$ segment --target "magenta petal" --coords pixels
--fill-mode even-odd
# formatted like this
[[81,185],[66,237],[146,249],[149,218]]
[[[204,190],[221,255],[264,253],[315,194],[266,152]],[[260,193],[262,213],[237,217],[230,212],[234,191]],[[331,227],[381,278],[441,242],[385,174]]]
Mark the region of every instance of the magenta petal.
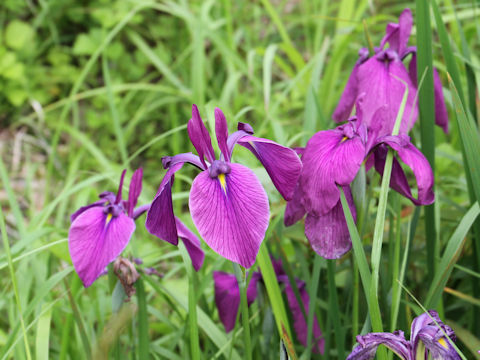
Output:
[[391,135],[395,121],[405,89],[405,85],[396,78],[398,78],[407,83],[409,90],[406,104],[401,122],[400,133],[407,133],[413,126],[417,118],[418,112],[415,102],[416,88],[412,82],[409,74],[403,63],[397,58],[387,60],[379,55],[371,58],[360,66],[357,72],[359,94],[365,93],[365,97],[362,105],[364,123],[370,128],[373,116],[379,107],[384,106],[388,106],[389,112],[388,121],[385,121],[378,135]]
[[286,200],[290,200],[293,196],[294,190],[301,172],[302,164],[298,156],[294,150],[267,139],[259,138],[252,136],[245,136],[238,140],[238,143],[251,151],[259,160],[265,168],[275,186],[280,193]]
[[127,212],[130,217],[133,217],[133,212],[138,200],[138,198],[142,190],[142,185],[143,171],[141,167],[133,173],[129,187],[128,201],[127,206]]
[[225,159],[228,163],[230,160],[230,154],[228,150],[227,142],[228,136],[228,128],[227,123],[225,117],[223,113],[219,108],[215,108],[215,130],[218,144],[221,151]]
[[347,138],[346,134],[351,132],[341,130],[353,126],[349,123],[339,128],[332,130],[321,131],[315,134],[308,142],[302,159],[303,163],[303,170],[300,182],[303,192],[303,204],[307,212],[317,216],[326,214],[338,203],[340,195],[337,185],[348,185],[352,182],[361,166],[365,155],[365,146],[362,139],[358,136],[351,134],[352,138]]
[[357,342],[359,343],[348,357],[346,360],[369,360],[374,359],[376,351],[379,345],[383,345],[395,352],[402,360],[410,360],[415,358],[410,356],[410,346],[408,341],[406,340],[402,331],[396,331],[393,333],[372,333],[357,336]]
[[200,244],[200,241],[196,235],[192,232],[188,228],[179,218],[175,218],[178,235],[182,240],[191,259],[193,267],[197,272],[203,264],[205,256]]
[[191,141],[197,151],[201,161],[206,168],[204,157],[204,155],[211,164],[215,158],[214,151],[211,142],[210,136],[200,116],[197,106],[194,103],[192,106],[192,117],[189,121],[187,125],[187,131],[189,135]]
[[358,95],[358,89],[357,72],[360,65],[356,64],[354,67],[345,87],[338,104],[333,113],[332,118],[337,122],[341,122],[345,121],[349,118]]
[[101,199],[91,204],[81,207],[71,215],[70,219],[72,223],[79,215],[80,215],[84,212],[93,207],[102,207],[102,209],[104,205],[107,200],[105,199]]
[[165,175],[154,199],[148,211],[145,226],[150,233],[174,245],[178,245],[178,238],[175,217],[174,218],[173,208],[171,186],[172,186],[174,173],[179,170],[183,165],[183,163],[176,163],[170,167]]
[[69,250],[75,270],[81,279],[85,287],[89,287],[101,274],[109,263],[119,256],[127,245],[135,228],[135,224],[133,220],[123,213],[116,217],[112,217],[105,214],[103,208],[93,207],[80,215],[75,219],[70,228],[68,237],[69,243]]
[[[304,316],[291,285],[287,281],[285,290],[289,307],[292,313],[292,317],[294,321],[294,327],[297,338],[303,346],[307,346],[308,330],[307,322]],[[313,327],[313,340],[314,342],[313,353],[324,353],[324,340],[316,317],[315,316]],[[304,283],[300,283],[299,289],[301,300],[303,303],[306,314],[309,314],[309,305],[310,299]]]
[[[318,217],[310,213],[307,215],[305,223],[305,234],[309,241],[314,251],[321,256],[328,259],[338,259],[351,249],[352,245],[342,206],[340,201],[327,213]],[[353,203],[353,199],[349,187],[343,187],[348,202],[354,219],[356,219],[356,214],[355,207]]]
[[[379,139],[379,142],[386,144],[396,151],[400,160],[408,166],[412,170],[417,182],[418,192],[417,200],[413,197],[405,175],[398,161],[393,162],[390,186],[395,190],[411,200],[416,205],[428,205],[434,203],[434,194],[433,189],[434,179],[432,170],[428,161],[422,153],[409,141],[408,136],[390,136]],[[375,168],[381,175],[383,172],[387,151],[385,147],[380,145],[375,150]]]
[[390,49],[395,50],[401,58],[405,52],[407,48],[407,44],[410,36],[413,24],[413,20],[412,15],[410,9],[406,8],[400,15],[398,24],[394,23],[388,23],[386,30],[386,34],[381,43],[381,47],[382,49],[387,41],[390,45]]
[[292,198],[292,200],[288,201],[286,207],[284,217],[284,223],[287,227],[292,225],[302,219],[306,212],[302,202],[303,193],[298,182]]
[[445,133],[449,133],[448,115],[446,106],[445,101],[443,96],[442,87],[441,81],[437,70],[434,68],[433,70],[434,82],[435,110],[435,123],[442,128]]
[[209,171],[204,171],[195,178],[191,188],[189,206],[192,218],[200,234],[206,243],[218,254],[247,268],[251,267],[255,261],[260,245],[265,235],[269,219],[269,207],[267,195],[260,182],[253,172],[243,165],[230,163],[231,172],[225,175],[225,187],[223,188],[218,178],[210,178]]
[[[226,332],[230,331],[234,328],[240,302],[240,297],[239,286],[235,275],[218,271],[214,271],[213,273],[215,292],[215,301],[219,314],[220,319],[225,327]],[[256,298],[257,296],[257,282],[261,279],[261,275],[258,272],[253,273],[247,289],[247,301],[249,306]]]

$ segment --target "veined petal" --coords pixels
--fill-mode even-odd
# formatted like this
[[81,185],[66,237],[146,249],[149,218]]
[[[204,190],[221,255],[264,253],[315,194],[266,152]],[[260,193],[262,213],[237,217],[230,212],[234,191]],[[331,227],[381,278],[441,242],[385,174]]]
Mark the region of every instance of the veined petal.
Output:
[[401,122],[400,133],[407,133],[413,126],[417,118],[418,112],[415,102],[416,88],[412,82],[406,68],[394,52],[387,50],[378,54],[359,66],[357,73],[358,85],[358,94],[365,93],[365,97],[362,105],[364,123],[370,128],[373,116],[378,108],[386,105],[390,114],[384,123],[378,135],[391,135],[397,114],[399,110],[405,89],[404,84],[397,79],[400,79],[407,84],[409,90],[406,104]]
[[105,214],[103,208],[96,207],[92,207],[78,216],[73,222],[69,231],[69,250],[74,267],[85,287],[89,287],[101,274],[109,263],[119,256],[127,245],[135,228],[135,224],[133,220],[123,213],[116,217]]
[[196,235],[179,219],[175,217],[178,236],[182,240],[191,259],[193,267],[197,272],[203,264],[205,256],[200,244],[200,241]]
[[334,111],[332,116],[333,120],[337,122],[341,122],[345,121],[349,118],[358,95],[359,96],[357,75],[358,67],[362,65],[356,64],[353,69],[347,82],[338,104]]
[[263,240],[268,225],[269,215],[269,207],[267,195],[260,182],[253,172],[243,165],[230,163],[231,173],[223,174],[222,178],[210,178],[208,171],[204,171],[195,178],[190,191],[189,206],[192,218],[201,236],[212,249],[222,256],[247,268],[251,267],[255,261],[260,245]]
[[[434,203],[434,198],[433,187],[434,179],[432,170],[428,161],[425,157],[414,145],[410,143],[408,136],[404,135],[402,136],[388,136],[378,139],[378,143],[388,145],[397,152],[399,159],[407,165],[412,170],[417,182],[418,192],[417,200],[413,197],[406,177],[402,168],[397,159],[393,159],[392,174],[390,184],[391,188],[395,190],[411,200],[416,205],[428,205]],[[388,149],[385,146],[379,145],[374,149],[375,163],[375,168],[382,176]]]
[[[442,86],[438,72],[435,67],[433,70],[434,86],[435,108],[435,124],[441,127],[445,133],[449,133],[448,115],[444,98],[442,90]],[[416,52],[412,52],[412,57],[410,61],[409,68],[409,76],[414,85],[417,86],[417,69]]]
[[299,183],[297,183],[292,199],[289,201],[287,203],[284,216],[284,223],[287,227],[292,225],[302,219],[306,212],[304,207],[302,203],[303,193]]
[[203,165],[206,167],[204,158],[205,156],[210,163],[215,159],[214,151],[211,142],[210,136],[200,116],[197,106],[194,103],[192,106],[192,117],[189,121],[187,125],[187,131],[189,135],[190,139],[196,150],[198,154]]
[[138,200],[138,198],[142,190],[143,169],[139,168],[133,173],[129,187],[128,201],[127,206],[127,212],[129,217],[133,217],[133,212]]
[[[230,332],[235,326],[236,319],[240,302],[240,297],[239,286],[235,275],[218,271],[214,271],[213,273],[215,292],[215,301],[219,314],[220,319],[225,327],[226,332]],[[249,305],[257,298],[257,283],[261,276],[259,273],[255,272],[252,276],[251,280],[248,285],[247,292],[247,301]]]
[[228,150],[227,142],[228,136],[228,128],[227,123],[225,117],[223,113],[219,108],[215,108],[215,129],[217,140],[220,150],[224,157],[226,162],[230,162],[230,154]]
[[[292,317],[294,321],[294,327],[297,338],[303,346],[307,346],[308,328],[306,320],[301,310],[301,307],[289,282],[287,280],[285,290],[289,307],[292,313]],[[322,333],[318,324],[318,321],[315,315],[313,325],[313,344],[314,342],[313,351],[315,353],[324,353],[324,345],[325,341],[322,336]],[[303,303],[306,314],[309,314],[309,305],[310,299],[304,282],[297,282],[299,289],[301,301]]]
[[238,143],[251,151],[259,160],[265,168],[275,186],[282,196],[287,200],[292,199],[295,187],[301,172],[302,164],[298,156],[294,150],[267,139],[254,137],[249,135],[239,139]]
[[357,336],[357,342],[359,343],[348,357],[346,360],[369,360],[374,358],[378,346],[382,344],[396,353],[402,360],[411,360],[408,343],[405,339],[402,331],[397,331],[393,333],[372,333],[362,336],[361,335]]
[[316,216],[325,215],[339,202],[340,195],[337,185],[348,185],[352,182],[361,166],[365,156],[365,145],[361,137],[355,135],[353,131],[343,131],[352,126],[350,123],[343,126],[332,130],[321,131],[315,134],[308,142],[303,157],[302,155],[303,169],[300,183],[303,193],[303,204],[307,212]]
[[170,166],[162,181],[155,197],[148,211],[145,226],[150,233],[174,245],[178,245],[178,239],[176,223],[173,209],[171,187],[172,186],[174,173],[179,170],[183,165],[182,161]]
[[413,23],[412,15],[410,9],[406,8],[401,14],[399,18],[399,23],[388,23],[386,30],[386,34],[381,42],[381,48],[383,49],[387,41],[390,45],[390,49],[395,50],[401,58],[405,52],[407,48],[408,41],[410,36]]
[[[305,222],[305,234],[309,241],[314,251],[321,256],[328,259],[338,259],[351,249],[352,245],[342,206],[341,202],[339,199],[337,203],[327,214],[317,216],[308,212]],[[356,212],[351,193],[349,187],[343,187],[350,209],[355,220],[356,220]]]

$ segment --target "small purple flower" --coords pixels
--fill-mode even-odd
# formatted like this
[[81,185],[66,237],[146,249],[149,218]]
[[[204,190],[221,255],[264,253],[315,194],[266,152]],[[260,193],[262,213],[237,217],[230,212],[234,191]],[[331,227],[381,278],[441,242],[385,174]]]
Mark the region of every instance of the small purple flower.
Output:
[[462,359],[450,342],[456,340],[455,335],[452,329],[441,321],[436,311],[431,310],[427,313],[424,313],[414,319],[412,323],[410,341],[406,340],[402,331],[397,331],[393,333],[373,333],[357,336],[357,340],[358,344],[347,358],[347,360],[369,360],[374,358],[378,346],[382,344],[396,353],[402,360],[411,360],[431,358],[434,360],[455,360]]
[[147,209],[143,207],[135,210],[136,203],[142,187],[142,168],[134,172],[130,185],[128,200],[122,200],[122,189],[126,169],[122,173],[119,188],[116,195],[110,192],[103,192],[100,196],[100,200],[94,203],[81,208],[71,215],[71,224],[68,237],[69,250],[75,270],[81,279],[85,287],[89,287],[104,271],[107,265],[117,258],[126,247],[135,229],[134,219]]
[[[226,331],[229,332],[234,328],[239,307],[240,299],[239,286],[235,275],[218,271],[214,271],[215,301],[219,314],[220,319],[224,326]],[[288,278],[285,274],[280,261],[273,261],[278,282],[284,284],[284,289],[289,307],[292,314],[293,324],[297,338],[303,346],[307,346],[308,330],[307,323]],[[259,281],[263,281],[261,273],[254,272],[248,285],[247,292],[247,300],[249,307],[257,297],[257,286]],[[324,340],[316,317],[315,316],[313,327],[313,338],[314,342],[313,353],[324,353]],[[296,278],[296,283],[299,290],[301,300],[306,313],[308,314],[310,301],[305,282]]]
[[[359,59],[354,67],[338,105],[333,114],[334,120],[338,122],[346,121],[349,117],[355,103],[361,94],[365,95],[364,112],[365,123],[369,128],[374,120],[373,115],[380,107],[385,106],[390,114],[382,124],[378,136],[391,135],[395,120],[405,89],[400,79],[407,84],[409,91],[407,101],[400,128],[400,134],[407,134],[414,124],[417,118],[418,112],[415,100],[417,89],[416,54],[416,48],[407,46],[413,23],[412,15],[410,9],[405,9],[399,17],[399,23],[388,23],[386,30],[386,34],[381,42],[380,47],[376,48],[373,56],[369,57],[367,49],[363,48],[359,51]],[[448,133],[448,119],[439,76],[435,69],[434,74],[435,104],[436,123]],[[409,54],[413,54],[408,70],[402,62]],[[386,43],[389,43],[389,48],[385,48]]]
[[[302,156],[303,170],[292,201],[288,202],[284,220],[285,226],[290,226],[307,214],[305,222],[305,233],[315,251],[324,258],[333,259],[343,256],[352,246],[341,203],[339,185],[343,189],[352,214],[355,220],[356,213],[350,186],[364,161],[367,161],[367,169],[374,165],[379,174],[383,174],[388,148],[395,150],[390,187],[408,198],[416,205],[426,205],[434,202],[433,185],[433,173],[427,160],[420,151],[411,144],[408,136],[404,134],[393,136],[378,136],[379,130],[378,124],[391,115],[382,107],[373,114],[373,124],[368,128],[364,122],[363,97],[357,101],[357,116],[351,119],[345,124],[334,129],[317,132],[308,142]],[[418,197],[413,197],[407,178],[400,164],[399,159],[413,171],[418,187]]]
[[176,244],[178,228],[175,222],[173,211],[171,188],[175,173],[187,162],[203,171],[194,179],[190,192],[189,207],[193,221],[202,237],[209,246],[220,255],[247,268],[253,265],[269,222],[269,205],[266,193],[253,171],[242,165],[230,162],[235,144],[243,145],[256,156],[265,168],[276,188],[286,200],[291,200],[302,166],[295,152],[270,140],[252,136],[253,130],[248,124],[238,123],[238,130],[229,136],[226,119],[220,109],[215,108],[215,131],[221,153],[219,159],[216,158],[208,131],[203,123],[197,108],[194,104],[187,129],[190,139],[198,154],[187,153],[163,158],[162,163],[167,170],[147,215],[146,226],[149,232],[166,241]]

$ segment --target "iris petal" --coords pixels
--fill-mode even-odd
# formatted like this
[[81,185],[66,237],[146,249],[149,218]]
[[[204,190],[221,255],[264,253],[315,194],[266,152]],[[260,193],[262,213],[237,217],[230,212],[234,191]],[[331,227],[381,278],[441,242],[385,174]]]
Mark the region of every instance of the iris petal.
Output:
[[362,139],[358,136],[354,136],[350,139],[345,139],[345,133],[338,128],[333,130],[320,131],[313,136],[308,142],[302,157],[303,165],[303,170],[300,182],[304,195],[304,206],[307,212],[311,213],[316,216],[324,215],[330,211],[339,201],[340,195],[337,185],[348,185],[352,182],[361,166],[365,156],[365,146]]
[[347,121],[349,118],[358,95],[359,95],[358,88],[357,72],[360,65],[356,64],[353,69],[342,93],[341,97],[337,106],[334,111],[332,117],[336,122],[340,122]]
[[[351,249],[352,245],[342,206],[340,201],[326,214],[317,216],[308,212],[305,222],[305,234],[309,241],[314,251],[321,256],[328,259],[338,259]],[[343,187],[352,215],[356,220],[356,213],[351,192],[349,187]]]
[[357,336],[357,342],[359,343],[348,357],[346,360],[369,360],[374,358],[378,346],[382,344],[396,353],[402,360],[410,360],[409,347],[408,341],[404,338],[404,334],[400,330],[393,333],[372,333],[362,336],[361,335]]
[[410,9],[406,8],[401,14],[399,18],[399,23],[388,23],[386,30],[386,34],[380,43],[382,50],[387,41],[390,45],[390,49],[395,50],[402,58],[406,50],[411,31],[413,24],[413,20],[412,15]]
[[127,245],[135,228],[135,224],[133,220],[121,212],[119,216],[113,218],[104,213],[104,209],[99,207],[92,207],[81,214],[74,220],[70,228],[68,237],[69,243],[69,250],[75,270],[81,279],[85,287],[89,287],[101,274],[109,263],[113,261],[124,249]]
[[178,238],[175,218],[173,210],[171,186],[172,186],[174,173],[179,170],[183,166],[182,162],[174,164],[170,167],[165,175],[149,210],[148,211],[145,226],[150,233],[174,245],[178,245]]
[[215,108],[215,130],[218,144],[221,151],[226,161],[230,161],[230,154],[228,150],[227,142],[228,136],[228,128],[227,123],[225,117],[223,113],[219,108]]
[[203,264],[205,256],[200,244],[200,241],[196,235],[192,232],[188,228],[179,218],[175,218],[178,235],[182,240],[191,259],[193,267],[197,272]]
[[210,163],[215,159],[214,151],[211,143],[211,139],[209,134],[200,116],[197,106],[194,103],[192,106],[192,117],[189,121],[187,125],[187,131],[189,135],[190,139],[196,150],[198,154],[203,165],[206,167],[204,158],[205,156]]
[[225,174],[226,192],[222,188],[219,179],[210,177],[208,171],[204,171],[197,176],[192,185],[189,201],[189,206],[193,221],[203,239],[212,249],[222,256],[247,268],[253,265],[260,246],[268,226],[269,214],[268,198],[260,182],[253,172],[245,166],[231,163],[231,173]]
[[129,190],[127,208],[127,212],[130,217],[134,216],[133,215],[134,209],[137,203],[140,194],[142,190],[142,183],[143,171],[141,167],[135,171],[133,175],[129,186]]
[[267,139],[247,135],[239,139],[238,143],[251,151],[259,160],[265,168],[275,186],[282,196],[287,200],[291,200],[302,168],[302,164],[298,156],[294,150]]

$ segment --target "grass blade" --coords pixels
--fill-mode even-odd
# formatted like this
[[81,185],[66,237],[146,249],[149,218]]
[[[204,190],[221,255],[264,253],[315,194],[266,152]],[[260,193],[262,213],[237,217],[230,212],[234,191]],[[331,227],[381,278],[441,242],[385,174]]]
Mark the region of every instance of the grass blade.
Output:
[[148,321],[147,302],[145,290],[142,278],[141,276],[135,283],[136,293],[138,304],[138,354],[140,360],[147,360],[150,358],[149,355],[150,343],[149,345]]

